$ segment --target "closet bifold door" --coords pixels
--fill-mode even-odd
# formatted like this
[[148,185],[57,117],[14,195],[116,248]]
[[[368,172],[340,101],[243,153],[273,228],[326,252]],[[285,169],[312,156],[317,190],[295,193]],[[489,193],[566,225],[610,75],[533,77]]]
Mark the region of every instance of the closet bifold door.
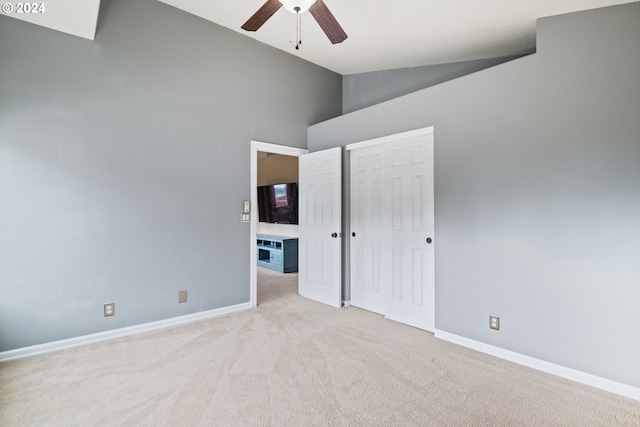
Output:
[[390,219],[391,237],[389,242],[391,246],[391,254],[390,258],[392,275],[390,286],[390,295],[385,316],[390,319],[423,329],[433,331],[434,307],[434,244],[426,242],[429,238],[433,239],[434,217],[433,134],[427,134],[405,138],[386,144],[387,161],[386,178],[390,186],[388,194],[391,200]]
[[351,268],[350,276],[351,290],[351,305],[385,315],[388,296],[385,288],[391,277],[388,262],[390,254],[389,247],[385,244],[390,238],[385,212],[389,211],[388,198],[384,194],[389,190],[384,175],[384,144],[352,150],[350,154],[350,192]]
[[390,319],[433,332],[435,311],[434,236],[434,220],[433,129],[427,128],[356,144],[350,150],[350,176],[351,274],[351,305],[385,315]]

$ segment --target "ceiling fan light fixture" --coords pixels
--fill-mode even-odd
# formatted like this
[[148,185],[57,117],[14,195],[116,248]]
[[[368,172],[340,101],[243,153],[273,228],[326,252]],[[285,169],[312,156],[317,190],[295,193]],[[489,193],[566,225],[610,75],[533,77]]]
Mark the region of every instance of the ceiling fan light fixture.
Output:
[[275,13],[283,6],[287,9],[296,14],[297,22],[297,40],[296,49],[298,49],[300,44],[300,39],[301,13],[308,11],[321,28],[332,44],[340,43],[347,39],[347,35],[331,12],[325,4],[323,0],[268,0],[240,27],[247,31],[256,31]]
[[279,0],[282,5],[288,10],[293,13],[303,13],[309,10],[309,8],[318,0]]

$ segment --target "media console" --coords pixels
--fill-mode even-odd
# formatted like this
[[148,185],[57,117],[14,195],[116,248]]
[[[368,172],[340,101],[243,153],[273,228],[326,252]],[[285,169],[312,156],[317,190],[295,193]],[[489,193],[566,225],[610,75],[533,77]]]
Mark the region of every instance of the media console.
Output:
[[285,237],[269,235],[257,235],[257,264],[259,265],[286,273],[298,271],[298,238]]

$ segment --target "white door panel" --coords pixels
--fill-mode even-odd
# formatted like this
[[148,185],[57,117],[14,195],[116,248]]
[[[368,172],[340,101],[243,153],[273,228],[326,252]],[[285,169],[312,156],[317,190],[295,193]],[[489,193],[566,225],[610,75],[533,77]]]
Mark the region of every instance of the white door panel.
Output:
[[331,149],[304,155],[299,158],[300,203],[299,208],[299,295],[337,307],[341,306],[342,299],[341,278],[341,221],[342,149],[338,147]]
[[353,233],[351,237],[351,301],[352,305],[383,314],[388,318],[428,330],[434,330],[434,248],[432,243],[427,243],[428,238],[433,239],[434,225],[433,194],[433,132],[425,130],[391,137],[378,144],[351,149],[351,229]]
[[[433,331],[434,313],[434,261],[433,244],[427,243],[427,239],[433,239],[434,214],[433,209],[433,168],[432,164],[433,142],[432,134],[389,143],[392,154],[389,167],[392,183],[393,214],[391,241],[394,254],[392,258],[393,281],[393,296],[385,314],[388,318],[420,328]],[[424,298],[429,294],[429,302]]]
[[383,283],[388,282],[388,269],[383,268],[382,260],[388,257],[384,243],[388,233],[384,226],[384,217],[386,208],[385,197],[386,188],[383,175],[384,169],[384,155],[382,145],[351,151],[351,220],[352,244],[351,251],[352,255],[351,270],[351,304],[377,313],[384,314],[386,305],[386,298]]

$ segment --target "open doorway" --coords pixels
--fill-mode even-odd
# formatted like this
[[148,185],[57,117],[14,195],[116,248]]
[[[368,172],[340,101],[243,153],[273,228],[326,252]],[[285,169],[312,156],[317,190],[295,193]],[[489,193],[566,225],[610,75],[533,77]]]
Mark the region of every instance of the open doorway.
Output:
[[[258,300],[258,244],[259,236],[266,236],[281,237],[284,242],[288,239],[296,239],[298,235],[298,224],[284,224],[264,222],[259,222],[258,197],[258,186],[298,182],[298,157],[307,153],[307,150],[293,147],[284,146],[256,141],[251,141],[251,227],[250,236],[251,240],[250,249],[250,300],[252,308],[258,305]],[[268,276],[271,281],[274,274],[290,274],[287,279],[289,283],[294,277],[297,285],[297,273],[282,273],[259,267],[262,277]],[[279,242],[274,244],[284,244]]]

